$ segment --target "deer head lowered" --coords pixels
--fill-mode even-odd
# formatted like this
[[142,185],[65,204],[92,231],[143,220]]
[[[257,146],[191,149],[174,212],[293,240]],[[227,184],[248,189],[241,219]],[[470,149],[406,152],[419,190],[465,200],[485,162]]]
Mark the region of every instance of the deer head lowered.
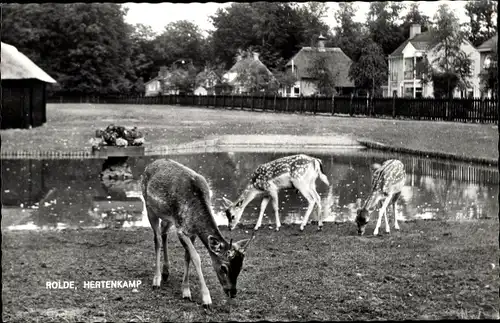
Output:
[[375,164],[372,169],[374,170],[371,185],[371,191],[362,208],[357,211],[356,223],[358,228],[358,234],[363,236],[367,223],[368,225],[370,213],[379,205],[382,204],[379,210],[379,215],[373,235],[378,235],[380,225],[381,225],[382,215],[385,219],[386,233],[390,233],[390,229],[386,213],[387,207],[392,204],[394,212],[394,225],[396,230],[400,229],[397,221],[396,204],[406,180],[406,175],[403,163],[395,159],[385,161],[382,165]]
[[294,188],[302,194],[308,201],[309,205],[300,228],[301,232],[307,223],[310,215],[316,205],[318,209],[318,229],[322,229],[321,208],[321,201],[319,195],[316,190],[316,179],[318,178],[327,185],[329,185],[328,180],[322,169],[322,164],[319,159],[302,154],[284,157],[261,165],[251,174],[250,182],[234,203],[224,197],[224,206],[229,225],[230,230],[234,229],[239,222],[246,206],[255,198],[260,195],[264,195],[261,205],[259,217],[253,230],[257,230],[261,225],[265,209],[271,199],[275,214],[276,224],[276,231],[279,231],[281,225],[279,217],[278,191],[287,188]]
[[[191,299],[191,294],[189,286],[189,265],[192,260],[199,279],[203,305],[207,307],[212,303],[211,298],[202,273],[200,258],[194,246],[195,240],[198,236],[209,253],[213,267],[220,283],[228,296],[235,297],[237,292],[237,279],[242,268],[246,250],[254,237],[236,242],[228,241],[223,237],[217,226],[212,212],[211,199],[211,192],[205,178],[194,171],[174,161],[161,159],[153,162],[147,166],[142,176],[141,183],[142,192],[148,216],[154,235],[155,253],[156,259],[153,287],[160,287],[162,276],[165,281],[169,273],[169,262],[167,248],[167,236],[169,229],[173,226],[181,243],[185,250],[184,276],[182,283],[182,297]],[[161,244],[163,244],[164,256],[163,275],[160,266],[161,257],[160,251]]]

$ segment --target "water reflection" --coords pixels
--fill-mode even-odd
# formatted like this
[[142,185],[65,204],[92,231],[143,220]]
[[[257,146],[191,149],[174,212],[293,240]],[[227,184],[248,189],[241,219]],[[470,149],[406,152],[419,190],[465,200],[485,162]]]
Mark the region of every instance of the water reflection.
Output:
[[[2,216],[3,228],[12,229],[31,229],[36,228],[49,229],[99,227],[117,228],[149,225],[142,201],[139,178],[147,164],[160,157],[145,156],[128,158],[123,168],[125,176],[110,176],[109,165],[103,165],[104,159],[60,160],[2,160],[2,201],[4,209],[10,210],[7,216]],[[319,156],[323,160],[324,170],[330,182],[330,187],[317,181],[317,188],[322,200],[323,218],[325,222],[338,222],[353,221],[356,210],[370,191],[371,173],[370,166],[390,158],[400,158],[405,165],[408,176],[399,205],[401,221],[420,219],[476,220],[494,217],[498,214],[498,171],[495,167],[474,166],[464,163],[454,163],[397,154],[349,150],[343,153]],[[208,154],[176,155],[171,158],[195,170],[206,177],[214,192],[214,208],[217,223],[227,226],[227,219],[223,216],[221,196],[234,199],[245,186],[251,173],[258,165],[286,155],[267,153],[206,153]],[[281,221],[285,223],[299,223],[307,207],[307,201],[293,189],[279,192]],[[256,199],[248,205],[243,218],[243,223],[256,223],[261,199]],[[274,225],[274,216],[272,208],[268,207],[263,223]],[[310,217],[313,221],[317,220],[316,209]]]

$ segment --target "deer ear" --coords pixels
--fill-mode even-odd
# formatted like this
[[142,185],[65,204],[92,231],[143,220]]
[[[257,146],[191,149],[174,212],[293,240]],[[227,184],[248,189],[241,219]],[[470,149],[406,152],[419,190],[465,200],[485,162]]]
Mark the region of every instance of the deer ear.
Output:
[[241,240],[233,244],[234,248],[240,252],[240,253],[245,254],[246,251],[251,241],[254,239],[255,235],[255,231],[254,231],[250,239],[247,239]]
[[219,256],[222,256],[223,252],[224,243],[220,241],[216,238],[210,235],[208,238],[208,247],[210,251]]
[[223,205],[223,207],[227,209],[228,208],[231,206],[232,202],[228,199],[224,197],[222,197]]

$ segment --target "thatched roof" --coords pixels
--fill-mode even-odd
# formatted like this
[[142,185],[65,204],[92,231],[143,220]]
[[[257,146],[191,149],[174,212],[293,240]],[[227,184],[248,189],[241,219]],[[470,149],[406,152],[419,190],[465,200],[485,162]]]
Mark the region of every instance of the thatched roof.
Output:
[[491,38],[487,40],[483,43],[477,47],[477,50],[481,52],[485,52],[491,51],[497,47],[497,45],[498,35],[496,35]]
[[31,79],[37,79],[44,82],[51,83],[58,83],[27,57],[16,49],[18,48],[2,42],[1,45],[1,61],[0,65],[1,69],[1,80],[8,80]]
[[303,47],[286,65],[286,67],[291,67],[293,62],[294,66],[297,70],[298,76],[300,78],[311,78],[309,70],[312,66],[315,59],[321,56],[325,56],[328,67],[334,76],[338,73],[337,86],[342,87],[354,87],[354,83],[350,79],[348,74],[352,61],[339,47],[326,47],[320,50],[315,47]]
[[[249,68],[258,72],[259,73],[266,73],[271,76],[273,75],[271,71],[257,58],[251,57],[247,57],[241,59],[235,63],[227,73],[235,73],[239,74],[239,73],[247,68]],[[235,79],[229,82],[229,84],[234,85],[236,81],[235,82]]]

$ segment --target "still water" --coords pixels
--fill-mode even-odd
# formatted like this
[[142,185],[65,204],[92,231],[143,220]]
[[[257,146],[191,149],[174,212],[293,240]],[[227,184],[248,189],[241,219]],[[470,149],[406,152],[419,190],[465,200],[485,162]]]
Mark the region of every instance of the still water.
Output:
[[[139,177],[149,163],[158,158],[171,158],[195,170],[207,179],[214,193],[213,208],[219,225],[228,225],[222,210],[222,195],[233,201],[245,186],[251,173],[258,165],[289,154],[277,153],[224,153],[192,154],[169,156],[156,156],[130,157],[125,162],[130,166],[131,178],[116,180],[100,178],[100,172],[107,168],[106,159],[3,159],[1,167],[2,177],[2,230],[81,228],[119,228],[135,226],[149,226],[141,197]],[[498,214],[499,176],[497,168],[416,157],[400,154],[351,149],[346,151],[314,156],[322,160],[325,173],[330,181],[329,187],[317,180],[317,188],[322,200],[324,222],[337,222],[354,221],[356,210],[369,193],[371,178],[370,166],[374,163],[381,163],[390,158],[398,158],[405,164],[407,179],[398,207],[401,220],[435,219],[457,221],[496,218]],[[279,193],[280,216],[282,223],[299,223],[307,207],[307,201],[294,190],[284,190]],[[258,198],[248,205],[242,218],[243,223],[256,223],[261,202]],[[262,224],[274,225],[274,212],[269,204]],[[315,211],[309,218],[314,221],[317,217]]]

